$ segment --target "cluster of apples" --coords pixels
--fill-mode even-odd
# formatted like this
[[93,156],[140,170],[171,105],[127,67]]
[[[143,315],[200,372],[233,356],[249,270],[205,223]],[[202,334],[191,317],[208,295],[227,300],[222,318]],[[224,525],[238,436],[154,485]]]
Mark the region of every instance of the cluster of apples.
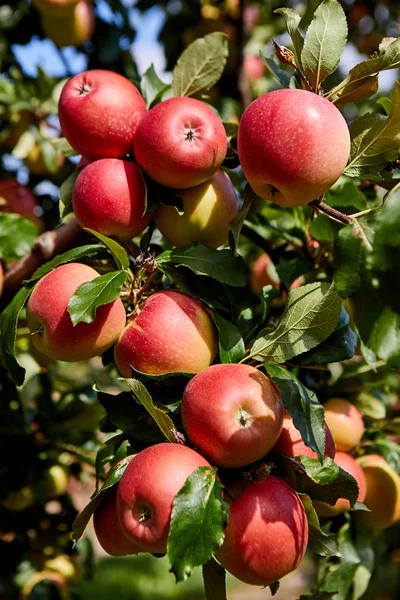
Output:
[[40,21],[43,32],[49,39],[53,40],[57,47],[74,46],[78,46],[82,45],[90,39],[94,33],[95,23],[95,15],[91,0],[32,0],[32,4],[37,8],[40,13]]

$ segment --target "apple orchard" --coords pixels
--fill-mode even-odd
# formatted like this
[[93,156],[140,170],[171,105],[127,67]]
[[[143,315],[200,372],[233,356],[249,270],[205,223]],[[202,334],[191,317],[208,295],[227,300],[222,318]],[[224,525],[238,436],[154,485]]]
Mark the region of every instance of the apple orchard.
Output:
[[[353,3],[324,0],[301,14],[289,7],[266,13],[265,3],[201,2],[201,17],[172,66],[172,83],[164,83],[151,65],[140,78],[114,36],[104,51],[99,40],[112,26],[99,18],[89,0],[33,0],[5,13],[10,34],[30,18],[42,37],[52,39],[65,63],[64,46],[78,46],[89,59],[88,68],[55,80],[41,71],[32,79],[7,57],[0,87],[2,166],[0,185],[1,390],[0,549],[6,560],[0,573],[0,598],[86,598],[76,585],[88,578],[91,548],[87,531],[93,526],[98,545],[114,559],[135,554],[126,571],[145,555],[167,556],[171,579],[184,587],[197,567],[203,572],[203,594],[170,597],[227,600],[226,574],[275,596],[281,579],[310,562],[314,573],[302,600],[396,598],[400,555],[400,236],[400,89],[398,81],[386,95],[379,94],[379,72],[396,70],[400,64],[400,39],[383,36],[347,74],[337,70],[354,28]],[[58,191],[56,201],[37,201],[43,181]],[[235,77],[237,95],[222,103],[218,85],[229,87]],[[91,488],[88,503],[80,507],[75,491],[85,484]],[[113,2],[111,8],[128,29],[125,3]],[[386,596],[378,596],[391,577]],[[199,26],[213,20],[211,31]]]

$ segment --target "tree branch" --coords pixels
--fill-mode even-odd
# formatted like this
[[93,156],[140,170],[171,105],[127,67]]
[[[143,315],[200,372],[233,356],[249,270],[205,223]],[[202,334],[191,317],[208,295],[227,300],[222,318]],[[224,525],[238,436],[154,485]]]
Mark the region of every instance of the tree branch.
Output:
[[325,214],[329,217],[346,225],[347,225],[353,222],[352,217],[341,212],[331,207],[319,199],[316,199],[309,203],[312,207]]

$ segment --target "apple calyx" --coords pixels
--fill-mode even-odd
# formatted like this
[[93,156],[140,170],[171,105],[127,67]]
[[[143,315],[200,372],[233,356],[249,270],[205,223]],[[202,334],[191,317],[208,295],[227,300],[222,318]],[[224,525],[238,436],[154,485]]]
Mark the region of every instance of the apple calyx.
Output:
[[86,83],[80,83],[78,87],[78,94],[79,96],[83,96],[88,95],[91,91],[91,87]]
[[251,414],[245,409],[242,408],[238,411],[237,416],[237,420],[240,425],[244,428],[248,427],[252,424],[253,420],[253,418]]

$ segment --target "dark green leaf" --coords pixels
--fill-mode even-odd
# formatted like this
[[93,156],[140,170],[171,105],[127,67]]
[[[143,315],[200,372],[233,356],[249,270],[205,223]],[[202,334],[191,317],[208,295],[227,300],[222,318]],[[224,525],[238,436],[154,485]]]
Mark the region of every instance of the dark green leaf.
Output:
[[85,231],[87,231],[96,237],[108,248],[112,255],[115,261],[118,268],[122,270],[129,268],[129,259],[128,255],[126,251],[118,242],[95,231],[85,227]]
[[214,552],[222,545],[224,538],[224,528],[228,523],[229,507],[222,499],[222,486],[217,480],[217,467],[199,467],[186,481],[184,485],[174,498],[172,509],[170,531],[168,537],[168,557],[177,581],[182,581],[187,579],[195,567],[204,565],[211,559]]
[[237,363],[244,357],[245,347],[243,339],[239,331],[235,325],[224,318],[219,313],[214,313],[213,318],[219,334],[219,355],[222,363]]
[[260,53],[263,59],[266,67],[273,77],[275,77],[280,84],[285,88],[290,88],[290,81],[291,77],[289,73],[282,68],[280,63],[276,57],[271,58],[266,56],[261,52]]
[[71,320],[74,326],[79,322],[90,323],[94,321],[98,307],[112,302],[119,298],[121,291],[126,279],[126,271],[113,271],[99,276],[92,280],[84,283],[79,286],[70,299],[68,303],[68,311],[71,317]]
[[333,242],[335,238],[335,233],[332,226],[331,221],[326,215],[318,214],[311,222],[309,228],[309,233],[311,237],[318,241],[323,242]]
[[309,531],[308,549],[320,556],[340,556],[337,543],[334,534],[327,534],[321,530],[318,516],[308,495],[304,494],[300,494],[300,498],[303,504],[307,516]]
[[301,69],[302,67],[301,59],[301,55],[304,43],[303,37],[299,29],[299,25],[301,20],[301,16],[294,9],[288,8],[279,8],[273,12],[282,15],[285,21],[286,26],[288,33],[292,39],[296,61],[298,68]]
[[69,262],[78,261],[85,258],[89,258],[98,254],[104,251],[104,246],[97,244],[91,244],[72,249],[62,254],[58,255],[50,261],[40,266],[33,274],[27,283],[36,281],[58,266]]
[[138,379],[124,379],[131,391],[137,399],[144,407],[155,421],[161,431],[168,441],[173,442],[175,441],[174,432],[176,428],[173,422],[164,410],[154,405],[152,398],[144,385]]
[[356,571],[353,582],[353,589],[352,600],[357,600],[362,597],[367,590],[375,564],[375,556],[373,536],[370,535],[370,531],[365,526],[361,525],[356,528],[355,547],[361,561]]
[[332,505],[340,498],[346,498],[350,500],[350,505],[353,506],[357,499],[358,493],[358,486],[356,481],[351,475],[341,468],[330,457],[325,457],[322,463],[315,459],[303,456],[298,459],[308,478],[304,479],[301,475],[297,479],[300,491],[307,493],[313,499],[322,501]]
[[13,381],[17,385],[22,385],[25,377],[25,369],[20,366],[16,358],[15,351],[16,334],[19,316],[21,311],[25,305],[32,290],[32,287],[25,286],[20,289],[11,302],[2,313],[0,319],[0,330],[1,358],[3,364],[9,373]]
[[142,94],[146,103],[148,109],[170,86],[162,81],[160,79],[156,73],[152,63],[141,78],[140,87]]
[[355,548],[353,543],[350,523],[347,522],[342,526],[337,535],[339,550],[342,556],[340,560],[336,560],[331,562],[326,572],[326,577],[320,583],[319,588],[321,592],[327,591],[331,593],[335,592],[334,596],[335,600],[347,600],[352,587],[355,574],[360,563],[360,558]]
[[280,280],[285,287],[285,288],[289,289],[292,283],[299,277],[304,274],[308,272],[312,269],[312,263],[304,258],[300,257],[290,260],[281,262],[277,265],[276,270]]
[[37,227],[29,220],[24,218],[19,215],[4,212],[0,214],[0,258],[4,260],[7,264],[26,255],[31,249],[35,240],[38,235]]
[[206,598],[206,600],[227,600],[226,593],[226,570],[213,558],[202,566],[203,575]]
[[237,123],[229,121],[224,121],[223,124],[227,137],[237,137],[239,125]]
[[365,261],[365,254],[362,239],[356,235],[353,225],[349,224],[341,229],[335,241],[334,250],[334,256],[335,274],[334,285],[337,292],[343,297],[348,297],[353,295],[357,292],[361,285],[360,272],[360,268],[363,261]]
[[348,181],[335,185],[335,187],[328,191],[324,198],[324,201],[331,206],[343,208],[344,207],[351,207],[361,212],[367,208],[367,201],[365,196],[359,189],[354,181]]
[[75,183],[80,171],[76,168],[67,178],[61,185],[59,189],[59,213],[61,219],[72,212],[73,212],[72,200],[73,198],[73,191]]
[[109,439],[103,444],[102,444],[97,452],[96,457],[96,493],[98,490],[100,478],[104,476],[104,465],[113,460],[118,449],[121,444],[125,439],[124,434],[117,434]]
[[237,252],[238,245],[241,231],[249,210],[253,201],[257,199],[257,197],[250,186],[246,185],[244,200],[242,205],[238,213],[231,223],[230,226],[233,237],[234,243],[234,251]]

